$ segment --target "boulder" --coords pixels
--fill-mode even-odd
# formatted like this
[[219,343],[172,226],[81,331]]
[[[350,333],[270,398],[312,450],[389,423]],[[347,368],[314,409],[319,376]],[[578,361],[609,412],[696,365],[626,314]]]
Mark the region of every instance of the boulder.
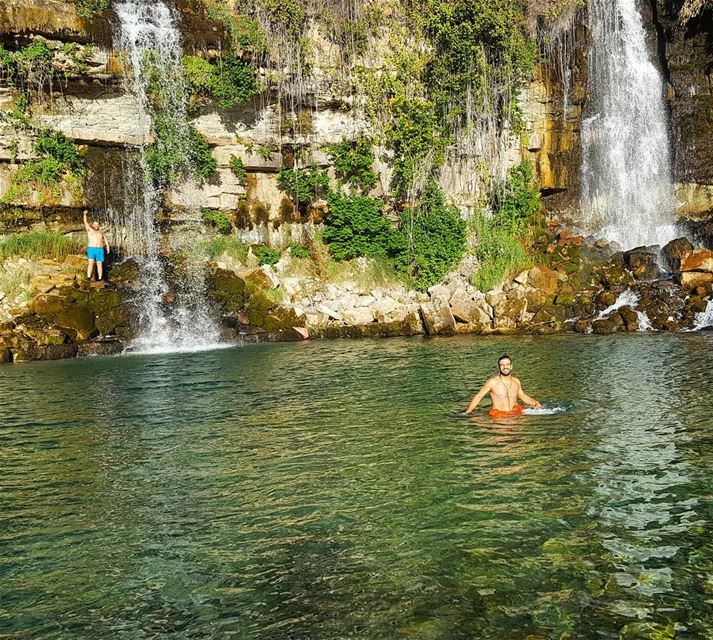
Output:
[[516,329],[518,325],[524,320],[524,315],[528,304],[524,298],[506,298],[500,300],[494,307],[494,320],[493,325],[495,330],[508,332]]
[[683,258],[688,254],[693,251],[693,246],[687,238],[682,237],[671,241],[663,247],[662,254],[668,270],[672,272],[679,272]]
[[646,247],[638,247],[622,253],[624,264],[636,280],[650,281],[656,279],[659,274],[660,270],[657,264],[657,254]]
[[625,330],[631,332],[638,331],[639,327],[639,317],[635,310],[628,306],[624,306],[619,309],[619,314],[624,324]]
[[372,307],[376,321],[382,323],[387,322],[390,315],[397,309],[397,302],[391,298],[386,297],[382,297],[373,304]]
[[73,344],[49,345],[39,345],[28,340],[27,342],[19,342],[12,350],[12,358],[14,362],[26,362],[40,360],[55,360],[75,357],[77,352],[77,346]]
[[691,271],[697,271],[713,273],[713,251],[706,249],[699,249],[690,252],[683,257],[681,261],[680,269],[682,272]]
[[491,319],[489,313],[484,310],[483,305],[473,300],[466,298],[459,298],[451,301],[451,311],[456,321],[464,323],[490,324]]
[[244,274],[244,280],[248,289],[254,288],[264,290],[271,290],[279,287],[280,283],[279,279],[270,265],[264,265],[256,269],[250,271]]
[[612,314],[609,318],[597,319],[592,322],[592,331],[596,334],[609,334],[617,332],[624,328],[624,322],[620,315],[616,314]]
[[320,313],[325,315],[334,320],[340,321],[344,320],[344,316],[339,312],[323,304],[316,305],[316,310]]
[[77,348],[77,356],[81,357],[117,355],[123,352],[124,348],[124,344],[117,340],[97,340],[81,343]]
[[527,284],[533,288],[538,290],[548,295],[554,295],[558,287],[558,276],[556,272],[549,268],[538,263],[529,270],[527,278]]
[[448,301],[444,297],[437,296],[432,298],[430,303],[422,303],[420,306],[420,311],[426,331],[427,335],[454,335],[456,328],[456,322],[451,311]]
[[686,291],[690,291],[699,287],[706,288],[713,284],[713,273],[702,271],[682,271],[680,275],[680,284]]
[[374,311],[369,307],[356,307],[356,308],[345,310],[343,314],[343,321],[349,325],[360,325],[372,323],[374,320]]

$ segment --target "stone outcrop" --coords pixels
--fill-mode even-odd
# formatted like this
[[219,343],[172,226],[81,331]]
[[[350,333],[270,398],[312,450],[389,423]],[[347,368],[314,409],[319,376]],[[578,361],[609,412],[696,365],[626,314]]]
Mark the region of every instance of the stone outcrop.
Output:
[[[137,312],[131,303],[133,278],[123,278],[121,266],[116,269],[117,283],[85,282],[82,275],[86,261],[80,256],[68,256],[63,263],[47,260],[32,262],[22,259],[12,259],[2,264],[4,280],[14,282],[15,290],[12,298],[6,293],[0,292],[0,312],[2,319],[0,326],[0,359],[6,362],[17,362],[74,357],[78,355],[107,354],[120,352],[136,332],[138,323]],[[21,284],[27,268],[33,275]]]

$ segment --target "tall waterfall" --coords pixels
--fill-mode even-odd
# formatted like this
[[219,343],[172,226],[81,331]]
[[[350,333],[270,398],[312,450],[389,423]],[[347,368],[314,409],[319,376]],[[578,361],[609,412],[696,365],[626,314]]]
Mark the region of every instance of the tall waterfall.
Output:
[[[189,263],[176,290],[169,292],[166,268],[161,256],[161,237],[154,218],[161,207],[162,192],[151,179],[146,153],[150,139],[145,139],[139,148],[139,159],[131,171],[128,182],[129,216],[121,221],[127,228],[126,250],[139,261],[141,277],[137,300],[143,328],[132,347],[141,351],[161,351],[205,348],[219,342],[219,328],[209,313],[205,297],[204,271]],[[136,97],[144,130],[151,131],[154,118],[159,110],[162,118],[169,118],[172,126],[179,136],[187,138],[190,129],[186,114],[186,90],[181,67],[181,45],[177,13],[160,0],[125,0],[112,5],[119,19],[116,42],[124,53],[128,69],[127,89]]]
[[636,0],[589,0],[589,27],[591,40],[589,52],[589,100],[588,113],[582,124],[582,209],[585,227],[596,235],[618,242],[626,249],[641,245],[664,244],[676,236],[668,119],[664,101],[663,81],[647,50],[641,16],[636,6]]

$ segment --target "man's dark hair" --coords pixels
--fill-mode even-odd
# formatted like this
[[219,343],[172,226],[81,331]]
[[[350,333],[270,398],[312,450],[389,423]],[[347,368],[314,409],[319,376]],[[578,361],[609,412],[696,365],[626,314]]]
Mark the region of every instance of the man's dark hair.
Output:
[[507,354],[503,354],[498,360],[498,366],[502,360],[507,359],[511,361],[512,363],[512,358],[508,355]]

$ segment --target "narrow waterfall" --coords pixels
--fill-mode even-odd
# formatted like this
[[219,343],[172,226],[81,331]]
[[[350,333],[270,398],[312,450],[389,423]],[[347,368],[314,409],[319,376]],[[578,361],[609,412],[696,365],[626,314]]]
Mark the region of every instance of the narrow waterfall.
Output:
[[586,229],[596,235],[619,243],[625,249],[643,245],[664,244],[676,236],[669,128],[664,99],[664,87],[661,75],[653,63],[645,42],[645,33],[635,0],[589,0],[589,98],[588,112],[582,124],[582,214]]
[[[206,348],[219,342],[219,328],[211,316],[205,297],[204,269],[189,265],[176,291],[170,291],[165,264],[161,256],[161,238],[155,219],[162,203],[162,190],[155,185],[147,161],[147,151],[151,138],[150,133],[139,147],[139,157],[127,182],[132,186],[128,194],[130,215],[122,221],[127,230],[126,251],[139,261],[141,278],[137,300],[142,320],[142,331],[132,346],[138,351],[162,351]],[[181,66],[181,47],[178,14],[160,0],[125,0],[112,5],[119,19],[116,43],[124,54],[128,71],[127,88],[136,98],[141,119],[147,132],[153,131],[153,121],[158,117],[169,121],[178,138],[188,139],[189,125],[186,114],[186,89]]]

